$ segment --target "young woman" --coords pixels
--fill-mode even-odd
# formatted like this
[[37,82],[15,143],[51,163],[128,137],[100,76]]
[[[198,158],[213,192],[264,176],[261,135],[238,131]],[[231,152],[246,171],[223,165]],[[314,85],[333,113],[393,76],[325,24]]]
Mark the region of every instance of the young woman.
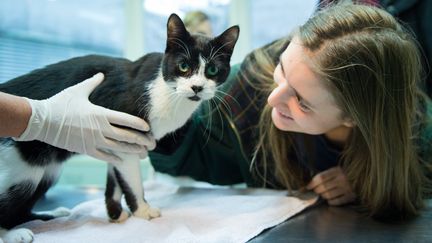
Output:
[[432,108],[430,100],[417,87],[422,77],[419,53],[415,41],[390,14],[375,7],[349,4],[339,4],[319,11],[289,37],[275,42],[251,53],[239,67],[234,67],[232,73],[220,94],[224,98],[201,109],[185,127],[172,136],[159,141],[156,151],[150,153],[151,160],[156,170],[174,175],[184,175],[217,184],[230,184],[244,182],[249,186],[265,186],[292,190],[307,189],[315,191],[331,205],[339,205],[356,202],[372,216],[380,218],[406,218],[417,214],[423,205],[423,198],[431,193],[432,131]]

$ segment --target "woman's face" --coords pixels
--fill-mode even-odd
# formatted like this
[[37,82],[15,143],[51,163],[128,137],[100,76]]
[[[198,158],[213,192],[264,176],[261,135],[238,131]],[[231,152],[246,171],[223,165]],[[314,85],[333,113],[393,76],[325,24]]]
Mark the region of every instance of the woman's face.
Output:
[[277,66],[274,72],[274,79],[277,85],[268,98],[268,103],[272,108],[272,118],[273,122],[278,129],[285,131],[290,131],[311,134],[323,134],[331,132],[342,127],[350,127],[353,125],[341,119],[341,111],[336,105],[333,96],[326,87],[310,69],[304,60],[308,54],[302,46],[299,40],[294,38],[280,57],[280,62]]

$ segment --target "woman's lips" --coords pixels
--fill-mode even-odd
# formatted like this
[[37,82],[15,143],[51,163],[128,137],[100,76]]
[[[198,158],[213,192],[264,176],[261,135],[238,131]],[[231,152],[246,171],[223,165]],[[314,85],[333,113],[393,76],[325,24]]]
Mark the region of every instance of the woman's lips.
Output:
[[280,114],[278,115],[282,116],[284,118],[292,120],[294,119],[291,117],[286,113],[279,110],[276,111]]

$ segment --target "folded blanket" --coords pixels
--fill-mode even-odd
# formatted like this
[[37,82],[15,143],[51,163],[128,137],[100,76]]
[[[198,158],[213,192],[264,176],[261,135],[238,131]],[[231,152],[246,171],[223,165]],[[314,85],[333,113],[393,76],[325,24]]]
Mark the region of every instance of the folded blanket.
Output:
[[172,185],[162,184],[158,182],[145,183],[145,192],[147,201],[153,206],[161,209],[162,216],[149,221],[135,217],[131,217],[123,223],[109,223],[103,199],[88,201],[78,205],[71,210],[71,216],[60,218],[45,222],[41,221],[31,221],[21,226],[32,230],[35,234],[35,242],[49,243],[54,242],[70,243],[101,242],[228,242],[244,242],[250,240],[265,229],[272,227],[286,220],[316,202],[317,196],[312,196],[308,199],[302,199],[286,196],[286,192],[262,189],[253,190],[249,189],[212,189],[184,188]]

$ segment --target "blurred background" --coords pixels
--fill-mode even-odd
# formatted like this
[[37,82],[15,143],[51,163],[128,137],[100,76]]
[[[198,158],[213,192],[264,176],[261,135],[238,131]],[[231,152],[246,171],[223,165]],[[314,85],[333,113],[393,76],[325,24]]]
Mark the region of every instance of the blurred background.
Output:
[[317,0],[281,0],[275,1],[261,0],[93,0],[1,0],[0,4],[0,83],[32,70],[61,60],[92,53],[121,56],[134,60],[146,53],[155,51],[163,52],[165,47],[167,18],[172,13],[177,13],[182,19],[188,11],[201,10],[209,16],[213,31],[216,36],[231,25],[239,24],[241,28],[240,41],[236,47],[236,52],[232,62],[237,62],[252,49],[258,47],[289,33],[291,29],[305,21],[315,9]]
[[[318,0],[126,0],[0,0],[0,82],[4,82],[37,68],[66,59],[87,54],[100,54],[127,58],[133,61],[148,52],[163,52],[165,48],[167,18],[172,13],[177,13],[182,19],[190,11],[199,10],[208,15],[213,34],[217,35],[230,26],[236,24],[240,25],[241,34],[232,59],[233,63],[240,62],[245,55],[253,49],[286,35],[295,27],[302,23],[315,11]],[[65,185],[105,185],[106,163],[84,156],[76,156],[68,162],[59,183]],[[143,161],[142,168],[145,179],[154,175],[148,161]]]

